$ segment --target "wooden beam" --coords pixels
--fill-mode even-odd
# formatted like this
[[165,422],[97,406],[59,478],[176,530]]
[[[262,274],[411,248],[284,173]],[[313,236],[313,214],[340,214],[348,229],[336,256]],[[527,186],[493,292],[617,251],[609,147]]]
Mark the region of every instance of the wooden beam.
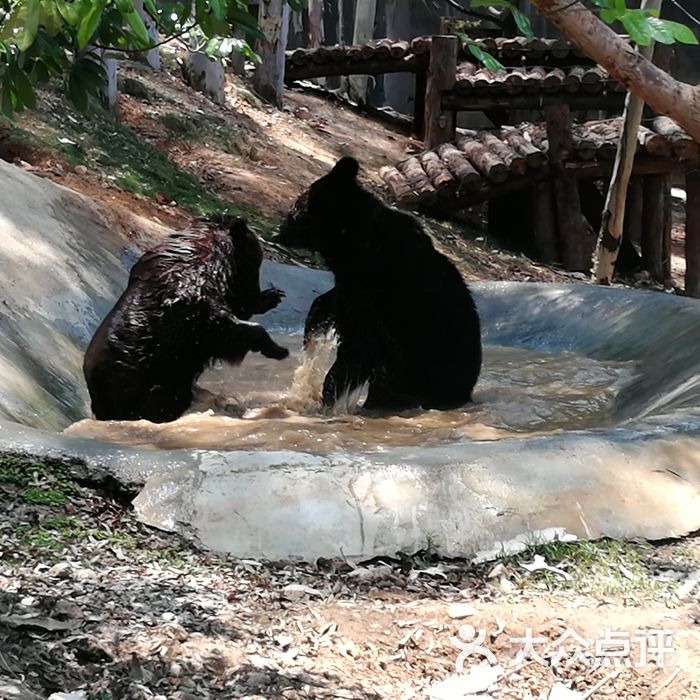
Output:
[[550,167],[553,173],[553,182],[559,239],[562,261],[565,268],[572,271],[588,271],[591,265],[593,249],[595,244],[595,233],[582,213],[578,187],[574,175],[567,171],[564,165],[564,160],[573,150],[573,141],[571,129],[571,117],[569,107],[564,104],[549,106],[545,111],[546,117]]
[[688,296],[700,298],[700,171],[694,170],[686,174],[686,190],[687,198],[686,207],[685,252],[686,269],[685,276],[685,291]]
[[454,36],[441,36],[437,35],[432,37],[425,98],[425,131],[424,146],[426,150],[432,149],[443,143],[453,141],[455,136],[455,114],[450,110],[443,109],[442,99],[444,93],[452,89],[456,80],[457,66],[458,38]]
[[644,211],[642,233],[642,257],[644,266],[650,273],[653,279],[660,283],[665,283],[664,262],[664,244],[666,221],[665,222],[666,189],[669,185],[669,179],[667,175],[650,175],[644,179]]
[[415,73],[421,70],[427,70],[428,61],[426,55],[418,56],[412,54],[405,57],[395,58],[391,57],[345,62],[330,61],[322,63],[316,63],[312,62],[300,64],[293,64],[288,61],[284,80],[288,83],[299,80],[304,80],[321,77],[359,75],[379,75],[389,73],[398,73],[402,72]]
[[443,96],[443,109],[455,111],[480,111],[496,109],[526,109],[539,110],[550,105],[567,104],[573,110],[581,110],[592,111],[621,109],[624,103],[625,93],[608,93],[604,95],[580,94],[574,94],[563,92],[559,94],[549,94],[538,92],[529,94],[511,95],[505,93],[501,95],[458,95],[451,93]]

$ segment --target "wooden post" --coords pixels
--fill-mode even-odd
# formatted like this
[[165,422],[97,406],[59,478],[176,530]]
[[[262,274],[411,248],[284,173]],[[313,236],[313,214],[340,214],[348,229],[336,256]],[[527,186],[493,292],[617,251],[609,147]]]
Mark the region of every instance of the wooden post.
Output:
[[645,178],[644,187],[644,209],[642,233],[642,255],[644,267],[649,271],[653,279],[660,283],[666,282],[664,258],[664,242],[668,237],[667,229],[669,225],[669,218],[666,214],[667,198],[667,191],[670,187],[669,175],[650,175]]
[[686,269],[685,276],[685,291],[688,296],[700,298],[700,171],[691,171],[686,176],[686,192],[687,198],[686,207],[685,252]]
[[641,245],[641,238],[643,215],[643,199],[644,185],[643,178],[637,176],[633,176],[630,181],[628,188],[626,206],[626,210],[623,233],[623,238],[638,246]]
[[425,98],[427,86],[427,71],[419,69],[415,75],[414,108],[414,119],[413,124],[414,134],[419,138],[423,138],[425,133]]
[[280,108],[282,107],[284,82],[285,56],[289,27],[289,4],[284,0],[261,0],[259,8],[259,26],[266,36],[266,40],[259,43],[258,52],[261,58],[261,63],[257,66],[253,83],[255,91],[262,97]]
[[429,64],[426,83],[425,104],[425,128],[424,149],[429,150],[436,147],[442,143],[453,141],[455,137],[455,114],[449,110],[443,110],[442,101],[442,93],[452,89],[456,81],[458,40],[456,36],[437,36],[432,36]]
[[562,262],[566,269],[572,271],[586,271],[590,269],[596,234],[582,213],[578,187],[575,177],[565,170],[564,161],[572,149],[571,119],[569,107],[565,104],[556,104],[546,108],[547,133],[549,146],[549,158],[553,181],[559,238]]
[[664,176],[663,199],[662,243],[662,280],[665,288],[673,288],[672,273],[672,222],[673,218],[672,211],[671,180],[671,175]]
[[558,249],[555,205],[552,190],[552,184],[548,181],[535,183],[532,187],[534,214],[534,246],[538,259],[547,263],[559,262],[561,258]]

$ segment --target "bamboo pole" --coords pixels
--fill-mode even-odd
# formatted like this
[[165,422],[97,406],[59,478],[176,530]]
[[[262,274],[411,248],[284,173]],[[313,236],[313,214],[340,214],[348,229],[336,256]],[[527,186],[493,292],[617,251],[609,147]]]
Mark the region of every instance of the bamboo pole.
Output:
[[[644,109],[644,100],[628,92],[625,104],[622,127],[614,166],[602,219],[601,227],[598,238],[594,276],[596,283],[608,286],[612,280],[623,233],[627,189],[632,172],[637,143],[638,133]],[[642,0],[641,9],[660,11],[663,0]],[[637,48],[644,58],[649,59],[653,56],[654,41],[649,46]]]

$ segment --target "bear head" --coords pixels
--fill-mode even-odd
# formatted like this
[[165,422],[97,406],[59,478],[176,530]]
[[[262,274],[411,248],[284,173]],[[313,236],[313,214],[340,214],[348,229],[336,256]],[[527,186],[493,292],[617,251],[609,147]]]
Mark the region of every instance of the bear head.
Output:
[[293,248],[302,248],[323,254],[338,248],[339,239],[346,231],[349,222],[359,215],[358,196],[364,192],[356,180],[359,170],[359,163],[354,158],[345,157],[338,161],[330,172],[313,183],[297,200],[282,226],[276,240],[281,244]]

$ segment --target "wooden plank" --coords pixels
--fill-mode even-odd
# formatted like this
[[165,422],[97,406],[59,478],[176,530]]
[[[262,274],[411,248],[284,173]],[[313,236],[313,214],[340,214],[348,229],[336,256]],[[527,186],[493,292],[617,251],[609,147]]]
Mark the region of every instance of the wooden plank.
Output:
[[401,58],[392,58],[361,60],[350,62],[338,61],[333,57],[321,64],[315,63],[291,64],[288,61],[284,80],[288,83],[299,80],[306,80],[319,77],[361,75],[377,75],[389,73],[416,73],[427,68],[426,58],[420,58],[411,54]]
[[443,108],[455,111],[483,111],[491,109],[511,109],[538,110],[551,105],[568,104],[571,110],[592,111],[609,111],[621,109],[624,103],[625,93],[590,94],[586,93],[549,93],[541,91],[529,94],[512,94],[494,95],[490,89],[478,91],[474,90],[466,94],[445,94],[442,102]]
[[442,100],[443,93],[452,90],[456,79],[458,39],[454,36],[433,36],[431,40],[430,58],[427,75],[427,84],[425,96],[425,129],[424,148],[429,150],[443,143],[453,141],[455,134],[455,116],[453,111],[444,108]]

